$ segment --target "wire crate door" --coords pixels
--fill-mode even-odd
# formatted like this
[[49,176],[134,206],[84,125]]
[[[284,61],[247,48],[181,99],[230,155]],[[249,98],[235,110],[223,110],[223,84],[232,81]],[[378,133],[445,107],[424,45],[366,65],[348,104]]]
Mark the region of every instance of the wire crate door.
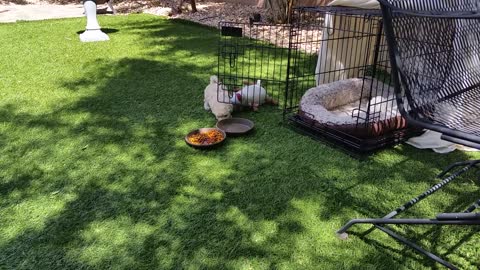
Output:
[[[218,76],[221,86],[219,86],[218,97],[219,102],[247,105],[252,101],[257,101],[257,96],[262,100],[264,93],[272,101],[279,103],[285,92],[287,76],[287,67],[289,52],[289,35],[290,27],[286,25],[275,25],[222,22],[220,24],[220,38],[218,56]],[[243,102],[237,99],[241,92],[243,95]],[[245,104],[245,93],[249,95]]]

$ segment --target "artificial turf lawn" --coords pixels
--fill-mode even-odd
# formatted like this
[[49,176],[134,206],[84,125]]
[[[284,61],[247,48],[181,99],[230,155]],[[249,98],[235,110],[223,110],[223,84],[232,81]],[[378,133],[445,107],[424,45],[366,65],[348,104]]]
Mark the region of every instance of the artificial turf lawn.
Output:
[[[240,114],[256,122],[256,131],[249,136],[232,139],[216,151],[197,151],[185,145],[183,137],[190,129],[215,125],[214,116],[204,111],[202,101],[203,90],[216,68],[217,30],[179,21],[171,21],[147,15],[100,17],[111,38],[109,42],[85,44],[79,42],[77,32],[84,27],[84,19],[53,20],[0,25],[0,260],[0,269],[328,269],[424,269],[435,265],[379,232],[361,236],[368,226],[354,227],[352,236],[346,241],[338,240],[333,232],[349,219],[356,217],[379,217],[436,182],[434,178],[441,168],[452,162],[480,156],[476,154],[457,153],[440,155],[403,146],[382,151],[361,162],[331,147],[298,134],[281,123],[281,111],[271,107],[262,108],[260,113],[246,112]],[[419,227],[395,227],[462,268],[473,269],[480,267],[479,235],[473,228]],[[438,212],[462,210],[478,196],[479,188],[472,173],[412,209],[411,215],[432,217]]]

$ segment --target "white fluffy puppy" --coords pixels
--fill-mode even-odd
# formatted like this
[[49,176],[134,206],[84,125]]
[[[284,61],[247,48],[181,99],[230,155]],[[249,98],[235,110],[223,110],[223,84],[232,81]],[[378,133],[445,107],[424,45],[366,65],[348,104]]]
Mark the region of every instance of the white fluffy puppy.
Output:
[[255,110],[257,110],[259,105],[261,105],[271,101],[271,98],[268,97],[267,92],[261,85],[261,81],[259,79],[255,85],[249,85],[245,86],[240,90],[235,93],[230,100],[231,103],[237,105],[251,106]]
[[210,76],[210,84],[205,88],[204,93],[204,107],[208,112],[210,109],[215,116],[217,120],[225,119],[227,118],[231,118],[231,114],[233,110],[233,106],[230,102],[230,98],[228,92],[222,85],[218,83],[218,79],[217,76]]

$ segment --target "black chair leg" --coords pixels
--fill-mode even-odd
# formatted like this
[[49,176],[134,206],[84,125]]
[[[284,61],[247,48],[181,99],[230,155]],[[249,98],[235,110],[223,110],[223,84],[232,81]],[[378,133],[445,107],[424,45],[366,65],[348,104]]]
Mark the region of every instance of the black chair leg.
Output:
[[445,175],[453,169],[460,166],[464,166],[468,165],[475,166],[480,163],[480,160],[470,160],[472,161],[457,162],[450,165],[441,172],[437,177],[440,178],[444,177]]
[[420,224],[433,225],[480,225],[480,213],[473,213],[476,209],[480,208],[480,199],[470,206],[463,213],[443,213],[438,215],[434,219],[404,218],[394,218],[394,217],[410,208],[427,197],[439,190],[464,173],[480,164],[480,160],[472,160],[474,161],[458,162],[453,164],[446,168],[440,175],[442,177],[455,168],[462,166],[464,167],[452,173],[440,182],[421,194],[386,215],[382,218],[372,219],[353,219],[348,222],[341,228],[337,232],[337,236],[341,239],[348,239],[347,231],[352,226],[356,224],[370,224],[374,226],[370,231],[373,229],[378,229],[384,232],[398,241],[408,246],[429,258],[451,269],[458,269],[455,266],[436,255],[422,248],[404,237],[397,234],[385,226],[389,224],[405,224],[416,225]]

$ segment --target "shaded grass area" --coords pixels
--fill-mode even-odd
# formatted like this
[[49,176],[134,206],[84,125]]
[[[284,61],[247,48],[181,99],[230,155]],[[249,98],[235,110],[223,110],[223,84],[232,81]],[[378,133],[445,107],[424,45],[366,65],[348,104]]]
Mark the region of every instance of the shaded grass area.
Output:
[[[185,145],[182,136],[192,128],[215,125],[213,116],[202,109],[203,90],[216,68],[217,30],[179,21],[171,21],[147,15],[100,17],[102,26],[117,30],[110,33],[111,41],[103,43],[81,44],[76,33],[85,25],[82,19],[56,20],[0,25],[0,90],[0,269],[346,269],[426,269],[437,266],[378,232],[362,235],[368,226],[354,227],[355,235],[346,241],[339,241],[333,232],[350,218],[381,216],[434,183],[436,172],[451,162],[480,156],[471,154],[455,153],[443,156],[402,146],[380,152],[361,162],[325,145],[295,133],[281,122],[281,111],[271,107],[262,108],[260,113],[245,112],[240,115],[256,122],[256,131],[249,136],[231,139],[220,149],[213,151],[197,151]],[[396,227],[466,270],[480,268],[479,234],[472,228]],[[479,189],[471,173],[413,210],[411,215],[432,216],[438,212],[461,210],[477,197]]]

